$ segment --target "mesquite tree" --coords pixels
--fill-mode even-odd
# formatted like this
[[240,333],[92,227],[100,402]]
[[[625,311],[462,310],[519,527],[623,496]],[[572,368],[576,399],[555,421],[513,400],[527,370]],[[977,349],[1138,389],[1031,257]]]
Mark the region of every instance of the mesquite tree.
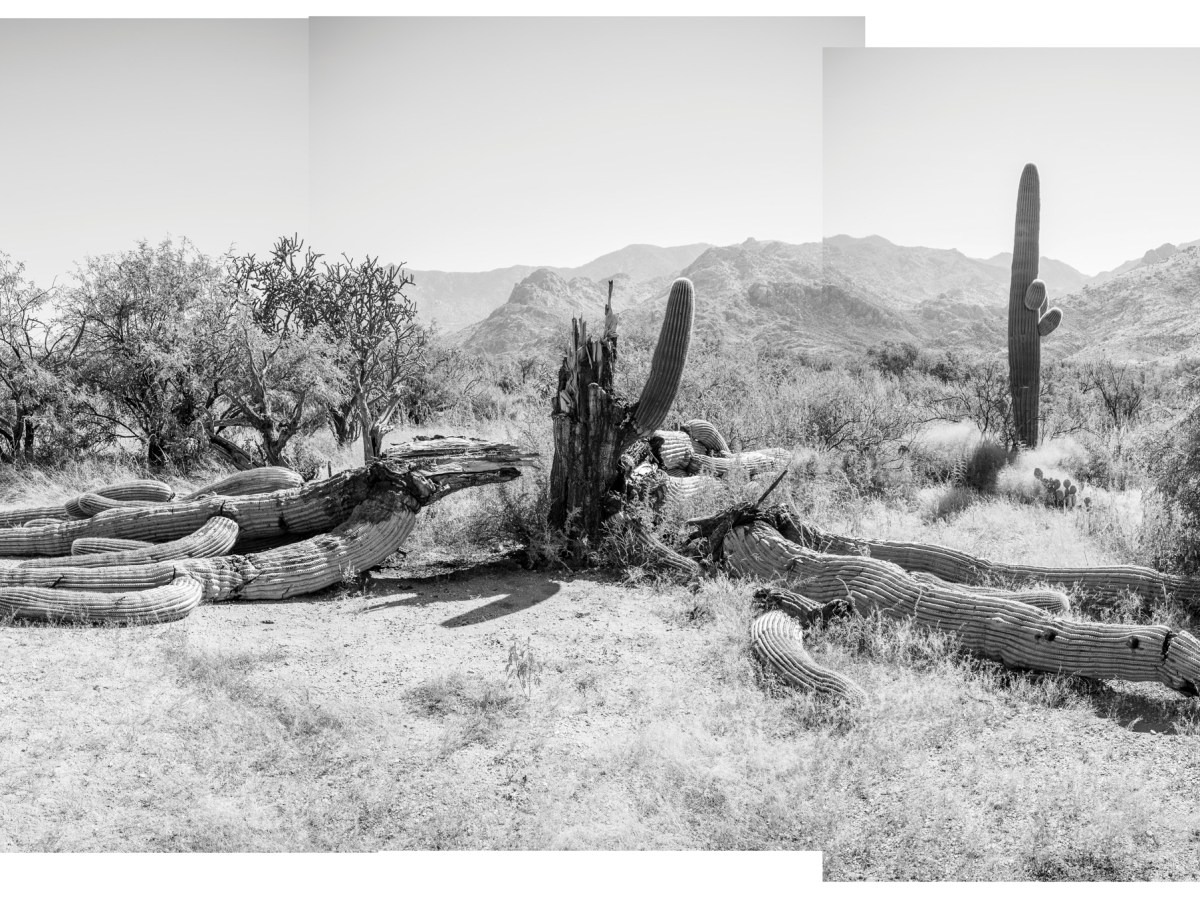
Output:
[[143,240],[132,252],[89,258],[77,274],[76,283],[66,294],[66,324],[77,333],[76,376],[95,395],[83,401],[92,420],[104,424],[113,438],[132,438],[142,442],[151,467],[195,457],[208,444],[206,420],[216,400],[217,363],[197,340],[204,309],[220,301],[221,268],[184,239],[177,244],[168,239],[155,246]]
[[562,363],[552,409],[555,452],[551,475],[550,525],[568,531],[577,551],[601,538],[605,522],[621,510],[624,485],[631,461],[622,458],[635,440],[647,438],[662,425],[675,398],[687,357],[694,315],[694,288],[687,278],[679,278],[671,288],[661,332],[652,358],[651,371],[638,401],[631,404],[613,392],[614,370],[617,358],[616,317],[611,310],[611,281],[602,336],[589,339],[584,321],[573,320],[572,344]]
[[280,238],[268,260],[260,262],[252,254],[231,260],[232,281],[238,293],[247,296],[254,324],[264,333],[280,341],[305,338],[320,358],[318,387],[304,403],[310,406],[317,396],[340,444],[344,445],[363,435],[365,462],[381,454],[383,440],[405,398],[405,392],[424,370],[429,331],[416,320],[416,306],[402,291],[414,281],[399,265],[380,266],[377,258],[367,257],[361,263],[347,257],[333,264],[322,262],[322,255],[304,247],[304,242],[295,236]]
[[430,332],[416,320],[416,305],[403,291],[415,281],[400,265],[379,266],[377,258],[366,257],[360,264],[347,257],[327,268],[330,289],[318,311],[318,317],[337,347],[337,362],[346,382],[343,400],[330,408],[330,416],[340,443],[362,434],[364,463],[382,455],[382,443],[405,399],[405,391],[425,368]]
[[69,388],[66,382],[66,373],[80,333],[64,327],[48,317],[46,308],[50,292],[40,289],[23,277],[24,263],[14,263],[6,254],[0,254],[0,384],[5,389],[4,408],[0,416],[0,436],[7,444],[3,455],[8,458],[30,461],[34,458],[35,435],[48,416],[53,416],[68,399]]
[[319,254],[306,250],[298,237],[280,238],[267,259],[259,261],[253,254],[229,258],[227,267],[228,315],[217,327],[224,337],[225,373],[221,391],[228,405],[213,430],[233,426],[247,427],[258,433],[262,458],[271,467],[284,462],[288,444],[296,437],[312,434],[326,422],[329,406],[342,401],[345,381],[336,363],[336,352],[317,313],[329,291],[326,273],[318,266]]

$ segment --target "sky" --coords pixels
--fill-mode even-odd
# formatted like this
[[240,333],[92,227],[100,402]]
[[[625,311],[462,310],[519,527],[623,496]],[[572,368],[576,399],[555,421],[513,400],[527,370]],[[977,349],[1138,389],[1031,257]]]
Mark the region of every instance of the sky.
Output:
[[0,20],[0,158],[5,184],[0,200],[0,250],[26,265],[26,275],[42,286],[65,283],[85,257],[132,250],[143,237],[155,244],[167,237],[187,237],[203,252],[218,255],[230,250],[267,252],[278,236],[308,230],[308,129],[307,28],[305,20]]
[[819,240],[821,233],[821,47],[863,45],[863,19],[312,19],[311,24],[311,190],[314,245],[360,256],[367,253],[420,270],[479,271],[519,264],[575,266],[629,244],[738,243],[749,237],[797,242]]
[[1028,161],[1038,166],[1041,184],[1041,252],[1090,274],[1109,269],[1158,245],[1200,239],[1200,117],[1197,113],[1196,85],[1200,83],[1200,50],[1056,49],[834,49],[824,53],[824,234],[881,235],[897,244],[956,249],[982,259],[1012,250],[1016,195],[1021,170]]

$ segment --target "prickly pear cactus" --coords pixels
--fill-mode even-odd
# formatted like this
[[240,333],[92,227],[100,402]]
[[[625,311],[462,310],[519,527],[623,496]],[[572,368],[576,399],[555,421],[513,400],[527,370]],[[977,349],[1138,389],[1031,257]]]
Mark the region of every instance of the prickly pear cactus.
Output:
[[1057,308],[1047,309],[1046,286],[1037,276],[1039,263],[1040,185],[1037,167],[1028,163],[1022,173],[1018,193],[1009,305],[1008,340],[1013,417],[1017,442],[1027,447],[1035,447],[1039,441],[1040,339],[1050,333],[1061,323],[1062,311]]

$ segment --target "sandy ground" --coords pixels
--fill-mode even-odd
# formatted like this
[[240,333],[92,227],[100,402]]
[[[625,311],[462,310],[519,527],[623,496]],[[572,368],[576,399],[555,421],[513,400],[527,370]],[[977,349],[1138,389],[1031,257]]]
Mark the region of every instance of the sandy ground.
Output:
[[[830,878],[1197,878],[1200,872],[1200,795],[1194,789],[1200,743],[1181,698],[1159,685],[1095,685],[1082,703],[1036,697],[1024,675],[1008,686],[971,681],[936,662],[876,660],[838,640],[813,639],[814,654],[858,680],[871,697],[866,723],[847,729],[814,724],[796,701],[765,690],[752,673],[743,623],[703,613],[715,586],[695,595],[589,576],[523,570],[513,557],[465,561],[426,555],[352,585],[294,602],[204,605],[181,623],[132,629],[0,628],[0,850],[87,850],[366,849],[426,847],[663,848],[775,847],[824,850]],[[446,678],[503,689],[510,646],[528,638],[544,670],[530,702],[501,700],[494,716],[422,711],[422,692]],[[748,609],[751,586],[735,586],[728,607]]]

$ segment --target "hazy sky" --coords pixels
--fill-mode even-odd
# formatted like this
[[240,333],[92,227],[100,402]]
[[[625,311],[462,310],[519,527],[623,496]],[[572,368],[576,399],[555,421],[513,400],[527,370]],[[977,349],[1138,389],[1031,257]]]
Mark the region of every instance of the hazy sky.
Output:
[[308,230],[308,170],[307,23],[303,20],[0,20],[0,167],[5,181],[0,201],[0,250],[27,263],[26,273],[42,284],[69,273],[88,256],[132,249],[140,238],[188,237],[203,251],[219,255],[235,243],[242,250],[267,251],[279,234]]
[[863,19],[315,19],[311,20],[311,186],[313,233],[317,247],[377,255],[418,269],[481,270],[517,264],[578,265],[630,243],[735,243],[745,239],[818,240],[821,233],[821,47],[863,45]]
[[879,234],[898,244],[950,248],[981,258],[1012,249],[1017,184],[1023,164],[1033,161],[1039,168],[1042,195],[1041,250],[1090,274],[1110,268],[1163,243],[1200,239],[1200,115],[1196,91],[1200,81],[1200,50],[1046,49],[1020,50],[871,49],[826,51],[824,75],[824,234]]

